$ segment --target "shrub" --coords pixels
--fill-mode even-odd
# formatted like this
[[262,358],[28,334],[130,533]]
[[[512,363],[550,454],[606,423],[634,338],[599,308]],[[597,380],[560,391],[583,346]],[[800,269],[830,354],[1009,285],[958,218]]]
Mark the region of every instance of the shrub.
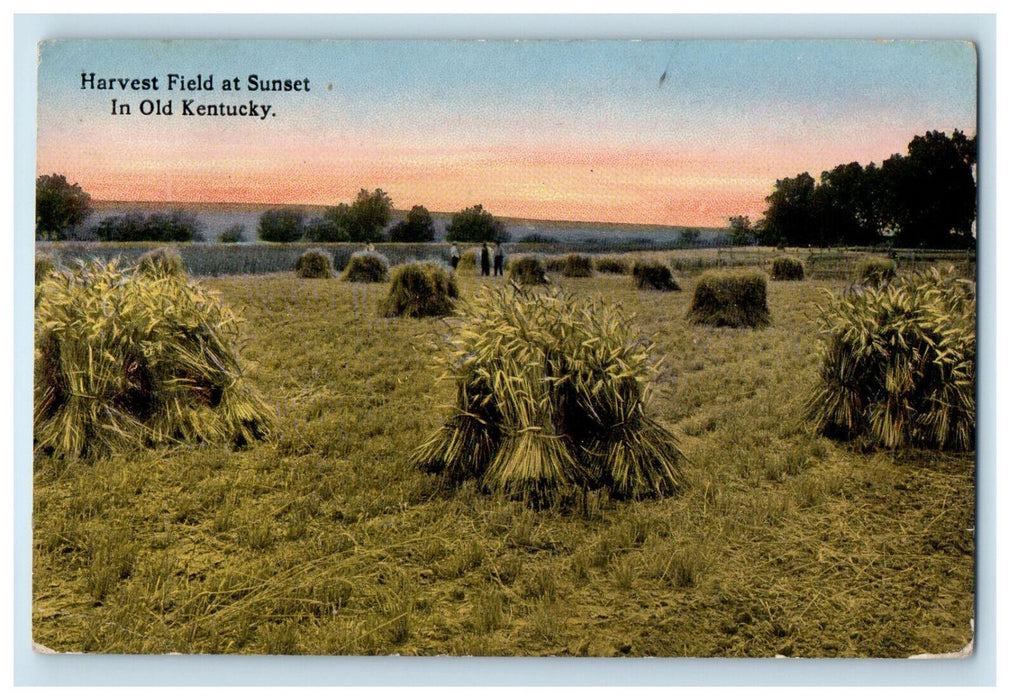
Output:
[[875,287],[855,288],[839,298],[832,295],[819,317],[824,344],[821,378],[807,403],[807,416],[817,431],[841,439],[859,439],[868,444],[892,448],[915,446],[965,450],[973,448],[975,422],[974,377],[975,355],[975,284],[934,270],[893,279]]
[[385,317],[404,316],[415,318],[449,315],[452,311],[458,294],[458,287],[452,274],[448,268],[433,262],[412,262],[394,268],[388,296],[381,300],[380,310]]
[[566,277],[591,277],[593,273],[592,259],[587,255],[571,254],[564,257],[561,273]]
[[557,244],[559,240],[553,237],[538,233],[531,233],[523,236],[519,239],[519,243],[538,244]]
[[239,243],[243,238],[243,233],[245,229],[244,224],[235,224],[220,232],[217,237],[217,242],[225,244],[232,244]]
[[349,237],[345,230],[341,228],[339,224],[335,218],[325,217],[316,217],[308,222],[304,227],[303,232],[304,238],[309,241],[321,243],[347,241]]
[[275,426],[272,411],[244,385],[238,352],[238,320],[215,296],[179,275],[140,275],[114,261],[107,264],[91,262],[74,271],[52,276],[44,281],[36,314],[34,421],[36,447],[62,458],[103,456],[125,449],[175,442],[245,444],[268,436]]
[[471,249],[463,252],[457,265],[456,269],[456,273],[462,275],[476,275],[478,268],[478,257],[476,249]]
[[473,207],[463,209],[452,216],[446,231],[446,240],[451,241],[481,243],[490,241],[503,242],[508,240],[507,230],[504,224],[483,208],[482,204],[478,204]]
[[259,239],[269,242],[293,242],[299,240],[304,234],[304,212],[294,208],[284,208],[265,211],[259,219],[257,230]]
[[629,274],[631,267],[629,262],[623,258],[607,257],[599,257],[594,259],[593,263],[596,271],[606,274]]
[[689,319],[694,323],[716,326],[743,327],[756,327],[769,324],[769,311],[767,307],[766,279],[761,272],[753,270],[709,271],[697,278]]
[[446,483],[457,484],[469,478],[480,478],[487,488],[523,498],[536,505],[553,502],[556,496],[571,489],[607,487],[616,498],[662,496],[678,491],[685,481],[679,464],[683,459],[674,436],[645,414],[650,368],[648,349],[630,334],[618,308],[599,301],[585,301],[557,292],[545,293],[509,285],[482,291],[470,306],[461,307],[452,334],[448,371],[457,388],[451,417],[412,454],[417,467],[442,476]]
[[651,289],[665,291],[679,291],[680,288],[673,278],[670,269],[666,264],[653,262],[638,261],[633,264],[632,272],[637,288],[642,289]]
[[804,279],[804,267],[802,262],[796,258],[788,256],[781,256],[774,259],[771,264],[770,274],[772,279],[776,281],[794,281]]
[[892,279],[896,273],[896,266],[894,261],[887,258],[869,257],[863,259],[856,265],[855,272],[855,278],[866,284],[877,284]]
[[548,280],[546,275],[544,266],[540,258],[530,255],[526,255],[513,258],[510,262],[509,267],[509,277],[516,283],[527,285],[547,284]]
[[56,261],[53,256],[43,253],[36,253],[35,258],[35,266],[34,271],[35,285],[37,286],[51,275],[57,269]]
[[136,273],[140,275],[159,276],[174,276],[186,279],[188,275],[187,271],[179,252],[173,247],[161,247],[146,252],[136,260]]
[[333,274],[331,257],[326,251],[319,248],[305,250],[298,259],[295,267],[298,278],[331,278]]
[[365,251],[353,254],[347,263],[343,279],[350,282],[374,283],[387,281],[389,277],[389,264],[387,259],[379,253],[371,251]]
[[180,211],[169,213],[153,213],[146,216],[135,211],[124,215],[105,218],[92,229],[96,239],[102,241],[127,242],[157,241],[176,242],[186,242],[198,239],[202,226],[195,217]]

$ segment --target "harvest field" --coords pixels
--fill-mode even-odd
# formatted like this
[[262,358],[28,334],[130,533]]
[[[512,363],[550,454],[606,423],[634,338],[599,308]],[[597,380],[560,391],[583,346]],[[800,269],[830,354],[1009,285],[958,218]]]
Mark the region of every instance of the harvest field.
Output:
[[[693,278],[673,263],[680,292],[640,291],[626,274],[551,279],[569,293],[615,300],[659,363],[648,412],[679,437],[688,487],[670,498],[625,501],[594,493],[583,502],[542,509],[480,491],[472,481],[451,491],[411,465],[409,455],[445,420],[455,387],[439,379],[448,351],[448,320],[382,318],[377,308],[389,285],[297,278],[293,272],[200,278],[241,316],[246,380],[279,415],[279,438],[242,448],[178,446],[87,462],[36,456],[34,475],[33,639],[54,650],[105,653],[182,653],[474,655],[895,657],[958,650],[970,640],[974,608],[974,455],[970,452],[864,449],[811,434],[802,421],[804,403],[819,376],[818,304],[845,288],[842,278],[767,283],[770,325],[752,330],[689,325]],[[459,275],[459,298],[468,304],[482,285],[506,285],[503,279]]]

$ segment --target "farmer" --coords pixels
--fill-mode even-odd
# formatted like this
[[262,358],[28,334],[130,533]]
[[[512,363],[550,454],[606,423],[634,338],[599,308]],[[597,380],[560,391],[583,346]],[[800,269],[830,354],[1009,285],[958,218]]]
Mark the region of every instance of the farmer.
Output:
[[490,275],[491,267],[491,263],[490,252],[486,241],[483,245],[481,252],[481,274],[486,277]]
[[504,264],[504,253],[499,241],[496,243],[494,251],[494,276],[503,276]]
[[452,269],[455,270],[459,264],[460,256],[460,252],[456,245],[453,243],[449,251],[450,261]]

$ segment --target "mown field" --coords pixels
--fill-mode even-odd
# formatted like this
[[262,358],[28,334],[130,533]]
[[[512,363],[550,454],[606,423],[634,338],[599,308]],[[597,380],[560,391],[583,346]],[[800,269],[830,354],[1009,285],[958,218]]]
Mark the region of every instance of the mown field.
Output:
[[[626,275],[554,280],[569,291],[617,300],[661,363],[650,408],[682,441],[690,483],[686,492],[667,499],[620,503],[594,494],[583,507],[536,510],[467,485],[450,494],[408,464],[408,454],[442,423],[454,388],[439,379],[447,322],[379,318],[376,305],[388,286],[299,279],[289,272],[203,279],[243,315],[249,382],[278,410],[280,439],[243,450],[186,447],[152,450],[92,463],[36,458],[34,484],[33,638],[57,651],[301,654],[894,657],[955,650],[970,640],[974,603],[974,455],[915,450],[867,452],[809,434],[801,423],[802,406],[818,372],[816,306],[840,281],[769,282],[772,324],[762,330],[714,329],[687,324],[693,281],[682,277],[679,293],[637,291]],[[463,297],[504,280],[462,277]]]

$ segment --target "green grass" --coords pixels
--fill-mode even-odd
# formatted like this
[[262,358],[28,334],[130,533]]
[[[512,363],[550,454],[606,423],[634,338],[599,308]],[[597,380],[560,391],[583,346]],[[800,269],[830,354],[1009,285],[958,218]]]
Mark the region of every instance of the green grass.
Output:
[[[376,311],[387,286],[298,279],[288,273],[204,280],[244,315],[246,380],[280,412],[280,440],[235,452],[225,448],[163,448],[72,466],[39,456],[34,474],[33,637],[58,651],[158,653],[458,654],[620,656],[894,657],[959,649],[969,640],[973,603],[974,462],[972,453],[860,451],[809,433],[800,421],[808,390],[820,372],[814,304],[823,299],[824,282],[771,285],[771,325],[750,333],[686,324],[692,289],[656,296],[634,289],[626,276],[563,280],[564,288],[578,295],[601,295],[622,305],[636,334],[656,341],[654,357],[661,362],[648,408],[679,436],[689,462],[689,489],[675,498],[616,502],[595,491],[576,507],[536,510],[467,485],[450,493],[439,490],[435,477],[411,469],[407,455],[440,425],[454,397],[452,384],[435,381],[446,320],[384,319]],[[461,297],[470,299],[481,285],[505,284],[501,279],[461,278]]]

